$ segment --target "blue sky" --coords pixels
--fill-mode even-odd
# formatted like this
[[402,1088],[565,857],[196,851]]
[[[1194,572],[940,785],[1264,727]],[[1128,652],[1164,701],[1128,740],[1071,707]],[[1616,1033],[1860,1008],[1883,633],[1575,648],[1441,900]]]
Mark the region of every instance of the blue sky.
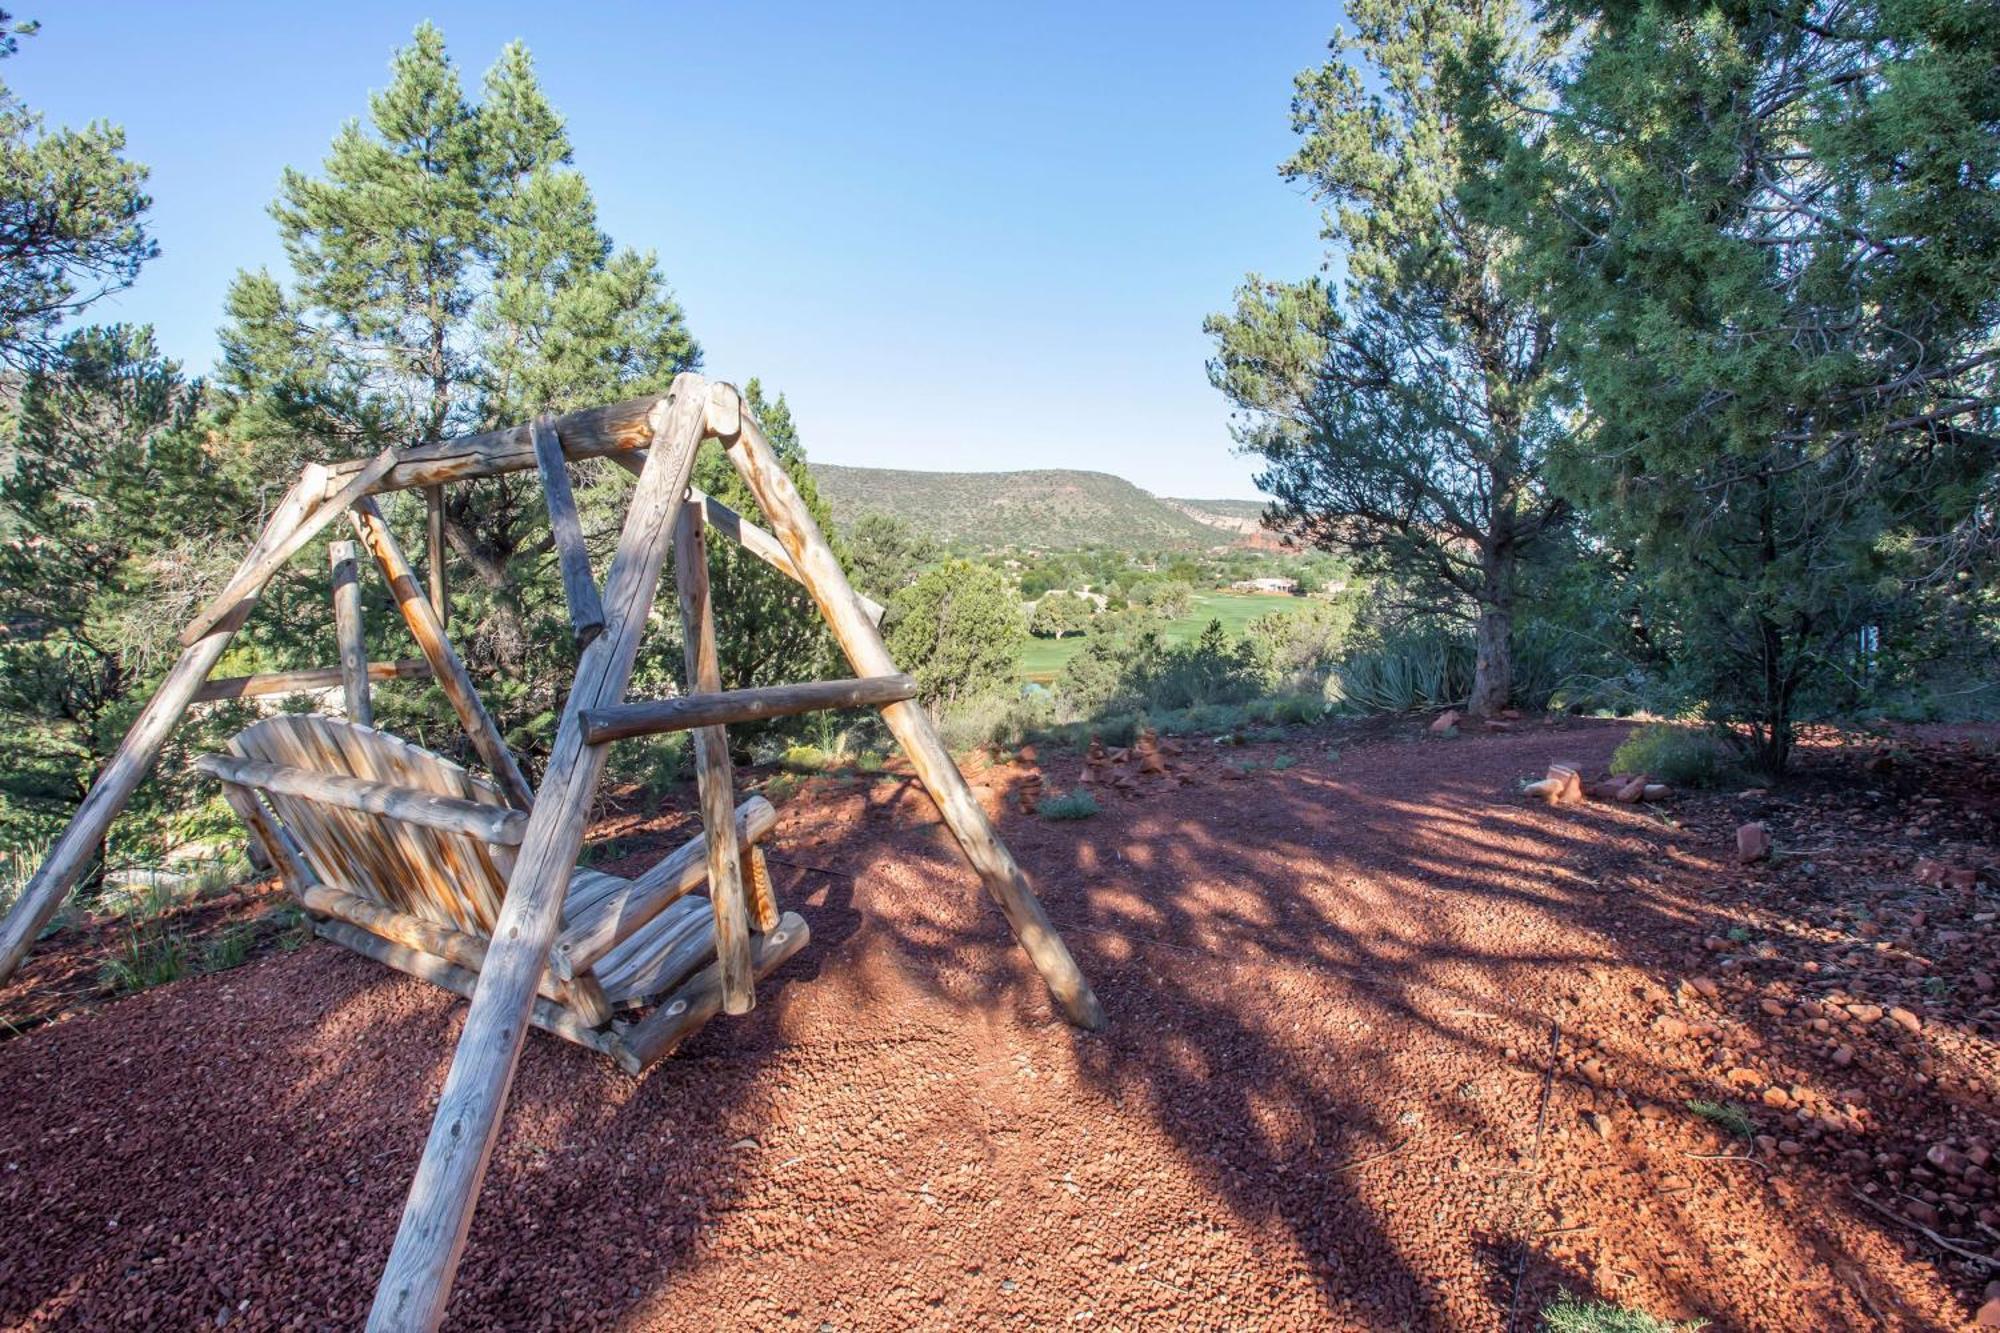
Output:
[[150,165],[161,256],[102,317],[154,323],[166,351],[206,371],[226,285],[238,267],[284,267],[267,208],[285,164],[316,170],[336,128],[386,82],[389,56],[423,17],[439,23],[470,88],[510,38],[527,40],[616,241],[655,250],[717,377],[757,377],[789,396],[810,455],[825,462],[954,470],[1073,466],[1115,472],[1163,495],[1254,496],[1251,463],[1230,453],[1225,403],[1205,382],[1203,315],[1224,308],[1245,271],[1300,277],[1320,264],[1316,206],[1274,173],[1293,142],[1286,120],[1291,75],[1323,58],[1338,8],[1283,0],[1222,6],[706,3],[698,5],[94,4],[13,8],[44,23],[3,74],[52,123],[106,118],[127,128],[132,156]]

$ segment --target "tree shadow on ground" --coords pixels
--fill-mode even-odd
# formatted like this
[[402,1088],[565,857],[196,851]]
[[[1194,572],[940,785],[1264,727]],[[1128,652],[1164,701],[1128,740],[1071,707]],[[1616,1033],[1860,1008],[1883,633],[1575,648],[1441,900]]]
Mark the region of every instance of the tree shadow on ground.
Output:
[[[1067,1028],[909,780],[815,781],[788,805],[770,844],[784,904],[809,920],[812,945],[762,985],[755,1013],[712,1024],[638,1083],[589,1053],[537,1036],[525,1051],[450,1309],[455,1325],[983,1326],[1003,1322],[1493,1328],[1528,1320],[1561,1286],[1734,1327],[1779,1326],[1811,1307],[1818,1327],[1945,1324],[1948,1295],[1885,1223],[1797,1164],[1750,1162],[1681,1104],[1716,1079],[1651,1036],[1675,979],[1671,942],[1701,928],[1704,908],[1681,883],[1705,861],[1630,810],[1549,811],[1514,801],[1510,785],[1556,757],[1601,761],[1620,727],[1434,745],[1383,741],[1231,781],[1207,751],[1175,760],[1194,782],[1166,782],[1079,825],[1005,815],[1003,829],[1112,1018],[1101,1035]],[[365,1314],[462,1020],[463,1003],[319,943],[300,954],[169,987],[1,1047],[1,1205],[17,1223],[0,1254],[0,1321],[346,1327]],[[630,854],[645,861],[686,829],[653,820]],[[1005,767],[975,778],[997,808],[1026,773]],[[1777,1038],[1761,1049],[1772,1064],[1819,1059]],[[1074,782],[1075,758],[1050,757],[1049,782]]]

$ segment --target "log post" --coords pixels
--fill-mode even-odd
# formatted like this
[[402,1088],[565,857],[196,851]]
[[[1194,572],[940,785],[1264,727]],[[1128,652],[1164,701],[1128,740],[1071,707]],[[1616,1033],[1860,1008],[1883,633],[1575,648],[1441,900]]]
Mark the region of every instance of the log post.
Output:
[[349,720],[362,725],[372,725],[372,710],[355,547],[351,541],[335,541],[329,545],[336,636],[345,707]]
[[[1105,1022],[1102,1008],[1019,867],[994,830],[919,702],[907,699],[883,707],[883,716],[957,841],[1071,1024],[1096,1030]],[[857,675],[886,676],[897,672],[876,625],[868,618],[827,543],[751,414],[742,410],[736,438],[722,437],[732,461],[758,500]],[[735,393],[730,386],[716,385],[714,392]]]
[[[731,1014],[748,1013],[754,1006],[754,977],[734,815],[733,771],[724,727],[707,725],[692,732],[708,864],[708,886],[715,927],[715,941],[724,1010]],[[683,629],[688,693],[719,693],[721,686],[701,508],[685,504],[674,532],[675,580]]]
[[441,627],[449,626],[449,608],[445,577],[446,544],[445,531],[444,489],[442,483],[423,488],[426,506],[426,571],[428,583],[428,595]]
[[707,384],[698,376],[682,375],[654,412],[650,458],[633,496],[605,592],[606,628],[583,652],[536,801],[391,1253],[371,1308],[371,1330],[432,1329],[441,1321],[528,1024],[535,993],[560,921],[563,902],[608,750],[583,742],[581,711],[620,700],[627,687],[702,434]]
[[358,536],[374,557],[434,677],[452,705],[472,743],[493,774],[510,803],[522,811],[532,808],[534,793],[481,700],[467,670],[449,640],[435,610],[416,581],[413,571],[373,498],[363,498],[349,513]]
[[545,413],[532,424],[531,436],[550,521],[552,535],[576,646],[579,652],[604,628],[604,613],[585,543],[580,518],[569,480],[561,444],[551,415]]
[[246,573],[264,567],[263,558],[296,531],[324,483],[325,470],[310,465],[273,511],[230,583],[239,590],[227,613],[183,651],[96,779],[69,823],[0,926],[0,983],[11,977],[65,897],[92,862],[109,827],[151,767],[167,739],[249,613],[269,574],[253,583],[245,580]]

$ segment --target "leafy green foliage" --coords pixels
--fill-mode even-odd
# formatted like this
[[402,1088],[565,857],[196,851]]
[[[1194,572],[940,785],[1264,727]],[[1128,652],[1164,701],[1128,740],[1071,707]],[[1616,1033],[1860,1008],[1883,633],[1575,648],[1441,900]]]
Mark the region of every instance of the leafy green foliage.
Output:
[[1688,727],[1658,724],[1637,729],[1618,746],[1610,762],[1614,774],[1645,774],[1657,781],[1683,787],[1709,787],[1721,780],[1727,758],[1722,747],[1712,735]]
[[887,619],[889,652],[900,667],[917,679],[920,698],[935,714],[1002,686],[1010,679],[1026,633],[1025,619],[1010,587],[996,569],[964,560],[951,560],[926,572],[892,599]]
[[1060,796],[1046,797],[1037,803],[1036,811],[1042,818],[1054,821],[1068,821],[1085,819],[1100,813],[1100,806],[1091,792],[1078,790]]
[[884,603],[911,583],[923,570],[943,557],[940,545],[894,514],[870,511],[863,514],[842,533],[847,556],[846,569],[852,586],[865,595]]
[[1600,1301],[1578,1297],[1565,1290],[1542,1313],[1543,1326],[1547,1333],[1694,1333],[1708,1326],[1708,1321],[1701,1319],[1681,1321],[1663,1319],[1644,1312]]
[[[158,354],[148,330],[109,328],[72,333],[23,380],[0,478],[0,705],[9,761],[0,768],[0,842],[18,842],[59,826],[107,759],[175,651],[174,638],[190,610],[198,582],[221,574],[215,519],[251,507],[253,491],[241,478],[241,456],[203,429],[201,391]],[[147,786],[116,833],[126,837],[145,827],[158,837],[189,797],[184,754],[242,715],[223,708],[177,734],[161,780]]]
[[1347,648],[1358,612],[1358,598],[1342,597],[1337,599],[1308,601],[1303,608],[1268,613],[1249,622],[1246,639],[1271,688],[1288,691],[1321,686]]
[[[590,190],[574,167],[564,121],[544,97],[525,47],[511,44],[487,74],[477,103],[467,96],[438,29],[425,23],[393,60],[389,85],[370,97],[367,117],[342,126],[318,175],[288,169],[273,211],[291,268],[289,285],[265,272],[239,274],[229,294],[220,378],[229,391],[226,426],[257,446],[265,469],[286,476],[304,459],[345,457],[663,389],[676,372],[698,365],[699,351],[650,254],[620,249],[599,229]],[[552,735],[572,654],[538,478],[529,472],[452,485],[446,492],[445,527],[453,559],[452,622],[477,629],[459,641],[511,743],[532,752]],[[594,463],[575,470],[588,538],[602,551],[614,542],[630,480]],[[456,744],[444,712],[428,728],[413,706],[390,721],[423,739]],[[393,505],[390,519],[415,535],[416,499]],[[665,674],[675,646],[648,643],[654,674]]]
[[[0,82],[0,257],[0,359],[17,367],[39,363],[58,349],[60,327],[69,317],[103,296],[130,286],[143,264],[158,253],[144,222],[152,201],[143,189],[149,169],[124,157],[125,137],[121,128],[97,121],[83,130],[46,129],[42,118]],[[37,23],[17,23],[0,10],[0,59],[16,55],[19,37],[34,34]]]
[[177,931],[156,919],[129,926],[117,949],[99,968],[99,981],[103,986],[120,993],[135,992],[176,980],[190,972],[190,957],[187,943]]
[[1687,1102],[1688,1109],[1697,1116],[1714,1124],[1733,1136],[1747,1141],[1754,1136],[1755,1129],[1754,1123],[1742,1107],[1734,1103],[1719,1103],[1707,1100],[1695,1099]]
[[1087,628],[1096,612],[1096,606],[1088,597],[1063,591],[1053,591],[1044,595],[1035,606],[1029,625],[1030,632],[1037,636],[1059,639],[1068,634],[1081,632]]
[[1343,711],[1362,713],[1391,713],[1462,703],[1471,687],[1474,663],[1472,647],[1463,637],[1435,627],[1399,635],[1348,655],[1336,665],[1325,686],[1327,704]]
[[[1649,1],[1554,9],[1588,34],[1553,115],[1527,123],[1489,118],[1494,158],[1509,165],[1473,203],[1512,228],[1561,327],[1560,349],[1591,407],[1590,429],[1562,448],[1558,472],[1601,531],[1633,553],[1644,625],[1679,699],[1747,732],[1761,768],[1783,771],[1797,717],[1841,705],[1857,632],[1882,619],[1905,578],[1947,555],[1943,535],[1990,530],[2000,231],[2000,33],[1972,5],[1875,2],[1835,7],[1694,6]],[[1505,81],[1489,63],[1474,79]]]

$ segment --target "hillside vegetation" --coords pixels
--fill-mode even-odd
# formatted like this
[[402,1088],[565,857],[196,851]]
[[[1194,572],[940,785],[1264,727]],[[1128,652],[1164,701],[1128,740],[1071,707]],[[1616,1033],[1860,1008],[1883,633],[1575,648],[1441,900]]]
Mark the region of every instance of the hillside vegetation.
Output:
[[1130,549],[1201,549],[1229,542],[1231,534],[1171,505],[1121,478],[1106,473],[1055,469],[989,473],[937,472],[814,464],[810,468],[838,524],[848,525],[869,514],[894,515],[932,539],[956,547],[981,550],[1008,547],[1055,550],[1108,546]]

